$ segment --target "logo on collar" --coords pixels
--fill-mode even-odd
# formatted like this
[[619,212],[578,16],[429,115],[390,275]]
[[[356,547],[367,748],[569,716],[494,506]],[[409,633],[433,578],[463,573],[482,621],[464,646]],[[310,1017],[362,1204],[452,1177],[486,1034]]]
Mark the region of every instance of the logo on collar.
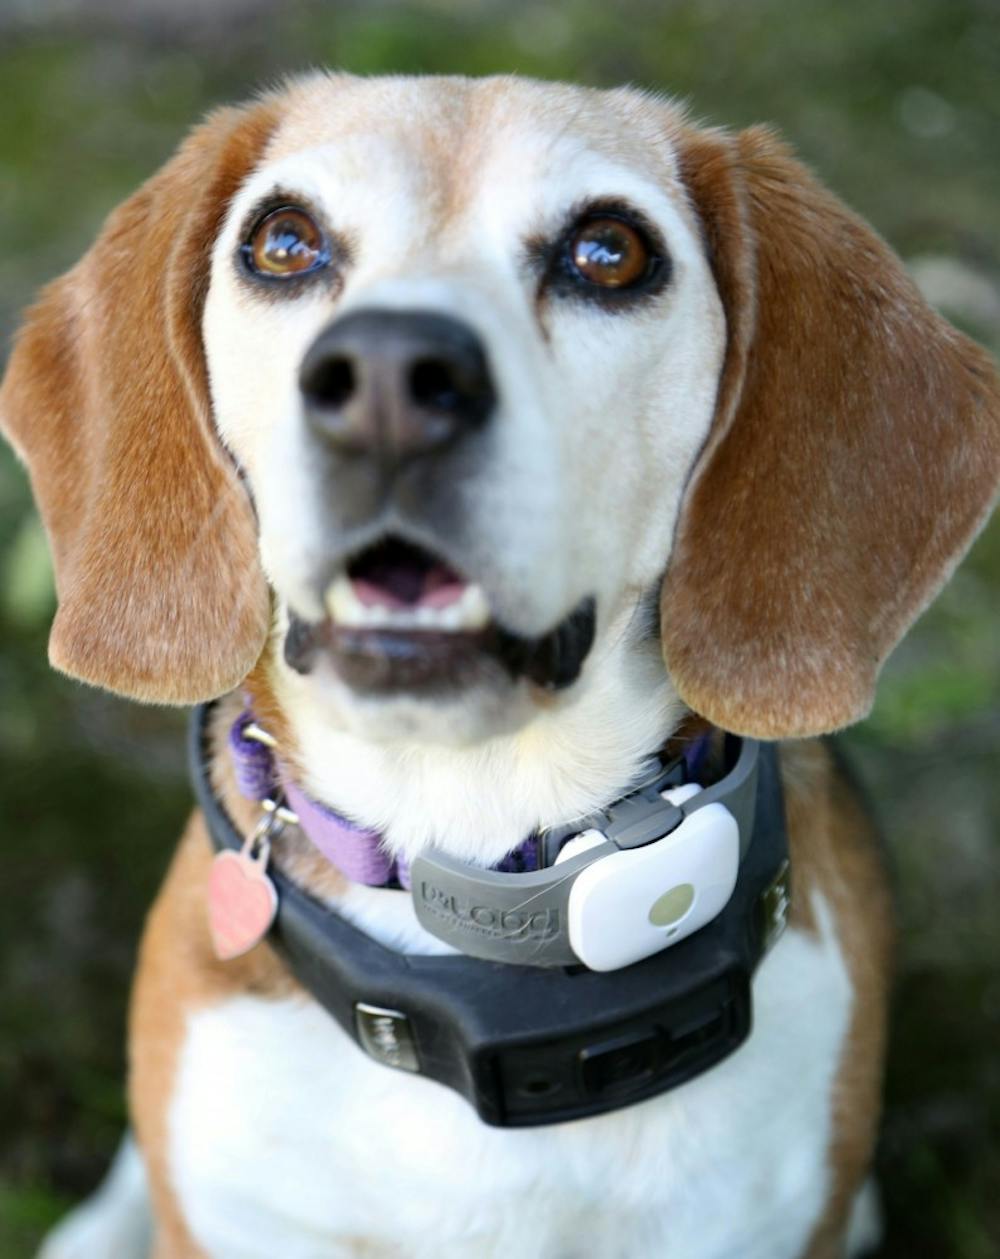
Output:
[[492,941],[519,943],[528,942],[549,942],[559,937],[565,930],[560,909],[553,906],[538,910],[511,908],[463,897],[427,878],[421,878],[412,888],[415,901],[419,903],[418,916],[425,925],[430,917],[442,924],[451,939],[456,932],[468,932],[486,937]]

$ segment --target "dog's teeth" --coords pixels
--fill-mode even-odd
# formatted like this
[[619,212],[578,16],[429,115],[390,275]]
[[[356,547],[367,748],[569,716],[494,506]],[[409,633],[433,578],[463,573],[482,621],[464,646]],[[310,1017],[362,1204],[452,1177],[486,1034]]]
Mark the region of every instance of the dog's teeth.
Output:
[[487,626],[491,618],[491,610],[484,591],[480,585],[471,584],[466,586],[460,599],[445,611],[454,613],[457,628],[468,630],[480,630]]
[[384,604],[365,604],[356,596],[351,580],[342,573],[331,584],[326,593],[325,604],[330,617],[337,625],[353,628],[386,628],[401,631],[415,630],[444,633],[475,632],[485,628],[490,620],[490,608],[483,589],[476,585],[468,585],[455,602],[440,608],[424,605],[413,607],[394,607]]
[[374,604],[364,609],[364,617],[362,624],[374,627],[380,627],[392,625],[395,619],[393,610],[382,604]]
[[334,623],[344,626],[361,626],[367,623],[367,614],[370,610],[363,605],[354,592],[353,584],[345,574],[340,574],[326,591],[325,602],[327,610]]
[[453,604],[436,611],[436,625],[442,630],[451,632],[463,629],[461,610],[462,599]]

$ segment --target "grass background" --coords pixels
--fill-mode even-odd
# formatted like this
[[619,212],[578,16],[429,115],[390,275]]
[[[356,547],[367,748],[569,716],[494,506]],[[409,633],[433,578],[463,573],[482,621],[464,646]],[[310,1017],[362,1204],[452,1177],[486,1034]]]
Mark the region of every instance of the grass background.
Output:
[[[762,120],[777,124],[834,189],[874,222],[953,318],[996,350],[1000,341],[1000,12],[994,0],[888,0],[866,5],[833,0],[661,0],[402,4],[389,0],[268,4],[244,0],[0,0],[0,334],[4,348],[33,289],[77,259],[108,210],[161,162],[204,109],[296,69],[326,64],[359,72],[515,72],[609,85],[627,81],[688,98],[699,117],[736,126]],[[127,705],[54,676],[45,663],[46,632],[53,604],[44,544],[21,472],[5,449],[0,454],[0,1181],[0,1259],[29,1257],[46,1225],[96,1182],[123,1126],[123,1016],[137,935],[190,798],[184,781],[180,717]],[[1000,1252],[1000,778],[1000,523],[994,522],[886,671],[873,717],[845,740],[877,803],[895,862],[903,940],[880,1167],[889,1218],[885,1259],[994,1259]]]

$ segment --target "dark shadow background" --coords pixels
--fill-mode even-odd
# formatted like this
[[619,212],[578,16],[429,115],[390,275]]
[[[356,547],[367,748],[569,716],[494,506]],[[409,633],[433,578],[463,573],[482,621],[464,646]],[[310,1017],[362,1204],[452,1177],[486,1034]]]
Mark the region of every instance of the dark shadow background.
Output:
[[[627,81],[690,99],[697,116],[736,127],[760,120],[776,123],[837,192],[873,221],[901,253],[932,300],[995,351],[1000,343],[1000,11],[995,0],[889,0],[867,5],[827,0],[706,0],[437,3],[416,7],[391,0],[267,4],[250,0],[0,0],[0,333],[6,350],[20,310],[37,286],[75,261],[110,208],[160,164],[203,110],[297,69],[326,64],[359,72],[513,72],[609,85]],[[0,465],[0,1259],[28,1257],[47,1223],[96,1182],[122,1128],[123,1016],[137,935],[189,803],[182,762],[181,717],[118,702],[53,675],[44,660],[52,596],[44,543],[22,474],[5,449]],[[995,522],[887,670],[873,717],[847,737],[848,750],[877,803],[896,863],[903,945],[880,1162],[890,1224],[886,1259],[994,1259],[1000,1251],[1000,916],[1000,522]]]

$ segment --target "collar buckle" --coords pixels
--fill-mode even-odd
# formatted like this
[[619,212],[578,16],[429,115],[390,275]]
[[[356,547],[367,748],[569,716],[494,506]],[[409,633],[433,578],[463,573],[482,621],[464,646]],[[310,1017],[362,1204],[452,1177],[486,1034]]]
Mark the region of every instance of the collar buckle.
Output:
[[554,866],[566,842],[586,832],[599,832],[620,849],[639,847],[664,837],[679,826],[685,816],[680,809],[662,797],[662,792],[685,781],[686,773],[683,759],[677,759],[665,764],[658,758],[652,758],[644,767],[639,781],[626,795],[609,805],[573,822],[544,830],[538,834],[538,869]]

